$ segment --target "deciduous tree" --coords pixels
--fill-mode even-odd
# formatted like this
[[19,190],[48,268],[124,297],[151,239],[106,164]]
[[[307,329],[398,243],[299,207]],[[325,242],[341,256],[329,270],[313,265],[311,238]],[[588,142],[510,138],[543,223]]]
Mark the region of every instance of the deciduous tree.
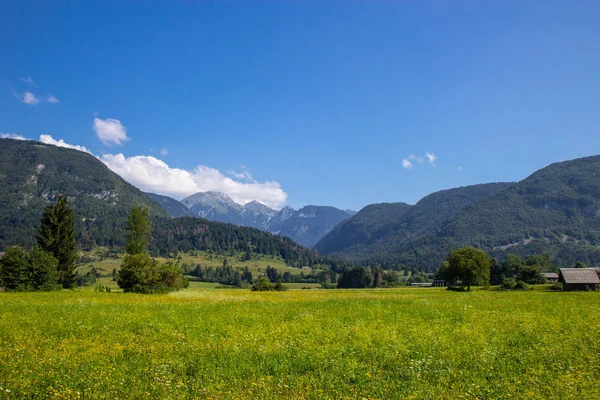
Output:
[[7,249],[4,255],[0,260],[0,284],[8,291],[21,290],[25,290],[28,282],[27,253],[20,247],[12,247]]
[[458,284],[462,287],[466,286],[468,291],[473,286],[477,285],[482,286],[489,286],[490,280],[490,269],[491,265],[488,255],[482,250],[467,246],[460,249],[451,251],[447,257],[448,265],[446,273],[450,285],[454,286]]
[[373,277],[370,271],[365,268],[361,267],[354,267],[345,270],[340,276],[338,283],[338,288],[365,288],[370,287],[373,281]]

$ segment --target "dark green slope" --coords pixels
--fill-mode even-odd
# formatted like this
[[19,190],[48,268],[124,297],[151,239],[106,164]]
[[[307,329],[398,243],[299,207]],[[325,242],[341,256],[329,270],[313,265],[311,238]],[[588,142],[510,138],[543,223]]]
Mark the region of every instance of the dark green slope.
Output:
[[413,206],[400,203],[371,205],[366,207],[349,220],[341,224],[315,246],[316,250],[323,254],[337,254],[363,263],[406,264],[415,264],[419,258],[418,254],[400,255],[399,251],[405,244],[413,242],[428,234],[438,232],[446,220],[467,206],[489,197],[511,186],[511,183],[492,183],[463,187],[440,191],[427,196]]
[[184,205],[180,202],[172,198],[167,196],[150,193],[145,193],[152,200],[160,205],[163,210],[167,212],[170,216],[175,218],[179,217],[188,216],[193,216],[193,213]]
[[[600,263],[600,155],[553,164],[540,170],[523,180],[508,187],[504,184],[482,185],[435,193],[423,199],[397,220],[384,226],[389,231],[382,235],[374,234],[375,240],[361,242],[333,253],[364,263],[388,263],[394,265],[401,264],[419,269],[434,270],[450,250],[467,245],[476,246],[501,259],[509,252],[523,256],[539,253],[549,254],[558,266],[569,266],[581,261],[593,266]],[[320,242],[317,247],[323,253]]]
[[0,249],[13,245],[23,245],[29,247],[35,241],[35,235],[44,207],[59,194],[67,196],[75,210],[77,219],[78,242],[85,247],[96,245],[117,245],[123,242],[124,224],[132,204],[143,204],[149,207],[153,216],[167,217],[166,213],[142,192],[126,182],[107,168],[103,163],[91,155],[83,152],[30,141],[0,139]]
[[412,206],[405,203],[382,203],[369,205],[365,207],[352,217],[340,223],[330,232],[321,239],[313,248],[323,254],[342,253],[358,246],[363,246],[375,240],[383,234],[389,224],[390,220],[399,220]]
[[507,190],[462,211],[446,222],[439,234],[430,237],[420,245],[454,247],[464,244],[471,244],[485,249],[499,258],[509,252],[525,255],[537,252],[549,253],[559,265],[571,265],[578,261],[594,264],[600,263],[600,180],[600,156],[594,156],[553,164],[540,170]]
[[254,228],[207,220],[199,217],[183,217],[171,219],[157,218],[153,219],[153,230],[150,248],[153,255],[164,255],[178,251],[203,250],[211,251],[220,254],[232,254],[239,251],[267,255],[280,256],[291,266],[296,267],[320,264],[327,265],[337,270],[341,269],[339,261],[318,256],[314,251],[299,245],[290,238],[277,235]]

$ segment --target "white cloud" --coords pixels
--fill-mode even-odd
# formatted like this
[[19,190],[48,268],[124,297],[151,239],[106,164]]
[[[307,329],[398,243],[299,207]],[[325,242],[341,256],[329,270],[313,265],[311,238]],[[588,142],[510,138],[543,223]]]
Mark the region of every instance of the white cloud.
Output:
[[29,139],[23,136],[18,134],[6,133],[0,133],[0,139],[6,139],[25,140],[29,140]]
[[68,148],[77,150],[91,154],[92,154],[86,147],[77,145],[72,145],[67,143],[62,139],[58,140],[58,141],[54,139],[51,135],[43,134],[39,136],[39,141],[43,143],[48,144],[54,145],[60,147]]
[[241,165],[239,166],[240,170],[239,172],[234,170],[228,172],[228,176],[229,175],[239,180],[248,181],[246,182],[253,181],[253,177],[251,173],[247,171],[247,167],[245,165]]
[[126,129],[119,120],[110,118],[103,120],[99,118],[94,118],[94,122],[93,129],[96,133],[100,141],[106,144],[110,145],[111,143],[120,144],[124,141],[130,140],[129,139],[126,134]]
[[24,93],[20,95],[16,93],[15,94],[18,100],[26,104],[31,105],[37,105],[40,101],[41,100],[34,95],[34,94],[28,91],[25,91]]
[[35,86],[35,84],[31,77],[23,78],[25,77],[20,77],[19,79],[24,82],[28,83],[34,86]]
[[[223,174],[219,170],[202,165],[198,165],[191,171],[171,167],[163,161],[152,156],[142,156],[126,157],[122,154],[106,154],[97,158],[103,162],[107,167],[127,181],[143,191],[166,195],[179,199],[183,198],[200,191],[217,191],[225,193],[238,203],[243,204],[256,200],[272,208],[279,208],[285,204],[287,196],[278,182],[272,181],[258,182],[252,179],[252,175],[241,166],[242,171],[232,175],[234,179]],[[39,141],[43,143],[82,151],[93,155],[86,147],[67,143],[62,139],[56,140],[50,135],[44,134],[39,136]],[[30,140],[20,135],[9,133],[0,133],[0,138],[6,138],[24,140]]]
[[421,157],[415,156],[417,155],[410,154],[408,158],[410,160],[415,160],[420,164],[422,164],[424,161],[425,160]]
[[240,182],[224,175],[216,169],[200,165],[190,171],[170,167],[163,161],[151,156],[136,156],[127,158],[122,154],[106,154],[99,158],[112,170],[124,179],[144,191],[167,195],[177,199],[181,199],[199,191],[217,191],[225,193],[238,203],[243,204],[255,200],[274,208],[279,208],[285,203],[287,196],[278,183],[273,181],[259,182]]
[[[403,158],[402,165],[405,169],[413,169],[415,165],[414,162],[422,165],[425,161],[433,167],[437,166],[436,165],[437,158],[433,152],[425,152],[425,157],[421,157],[413,154],[410,154],[407,158]],[[413,160],[413,162],[410,161]]]
[[435,167],[435,163],[437,159],[437,158],[433,152],[432,153],[426,152],[426,156],[428,160],[428,163]]
[[164,156],[168,155],[168,153],[169,153],[167,148],[162,148],[160,152],[161,155]]
[[55,95],[47,94],[45,100],[47,102],[52,103],[54,104],[59,103],[59,99],[54,96]]
[[230,170],[229,175],[237,179],[247,181],[252,181],[253,179],[253,177],[251,173],[247,171],[235,172],[237,171],[231,171]]

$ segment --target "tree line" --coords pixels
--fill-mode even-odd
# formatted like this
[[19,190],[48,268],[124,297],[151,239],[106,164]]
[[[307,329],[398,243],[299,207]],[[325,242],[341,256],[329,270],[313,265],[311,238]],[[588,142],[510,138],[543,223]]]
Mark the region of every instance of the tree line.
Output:
[[[543,272],[557,272],[558,268],[553,263],[550,255],[530,255],[524,258],[509,253],[502,262],[490,256],[483,250],[467,246],[462,248],[450,251],[434,276],[436,280],[443,281],[444,285],[453,290],[469,290],[473,286],[487,287],[494,285],[506,290],[525,289],[530,285],[548,283]],[[402,280],[399,273],[393,270],[384,270],[379,267],[370,267],[356,266],[345,269],[338,279],[337,288],[346,288],[393,287],[405,284],[426,282],[427,279],[425,275],[413,270],[408,280]],[[581,268],[587,267],[584,263],[578,262],[574,267]]]
[[29,252],[18,246],[8,248],[0,261],[0,286],[9,291],[44,291],[73,288],[75,284],[75,261],[77,257],[77,248],[75,226],[75,214],[68,204],[68,199],[60,196],[55,203],[45,208],[36,237],[36,243]]
[[[63,289],[73,289],[78,281],[89,281],[96,278],[96,271],[91,271],[81,279],[77,279],[76,273],[77,245],[75,223],[75,213],[64,196],[59,196],[56,202],[47,206],[44,211],[36,237],[36,243],[29,252],[18,246],[8,248],[0,260],[0,287],[7,291],[47,291]],[[118,285],[126,292],[151,293],[162,293],[187,287],[188,281],[183,274],[183,270],[171,262],[161,263],[150,257],[148,249],[152,230],[148,207],[133,205],[127,222],[125,255],[119,272],[114,274]]]

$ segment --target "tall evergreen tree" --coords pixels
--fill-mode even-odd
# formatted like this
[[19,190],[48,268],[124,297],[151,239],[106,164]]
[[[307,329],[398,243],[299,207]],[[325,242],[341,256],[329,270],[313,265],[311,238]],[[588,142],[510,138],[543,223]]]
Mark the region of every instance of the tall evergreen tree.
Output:
[[151,232],[151,225],[149,215],[149,209],[145,207],[137,205],[134,205],[131,210],[127,223],[127,235],[126,252],[129,254],[147,254],[149,245]]
[[37,241],[41,248],[45,251],[50,253],[58,260],[59,282],[65,288],[72,288],[75,284],[75,261],[77,257],[77,247],[75,225],[75,213],[69,206],[67,197],[59,196],[56,202],[46,207],[41,220],[41,225],[38,232]]

